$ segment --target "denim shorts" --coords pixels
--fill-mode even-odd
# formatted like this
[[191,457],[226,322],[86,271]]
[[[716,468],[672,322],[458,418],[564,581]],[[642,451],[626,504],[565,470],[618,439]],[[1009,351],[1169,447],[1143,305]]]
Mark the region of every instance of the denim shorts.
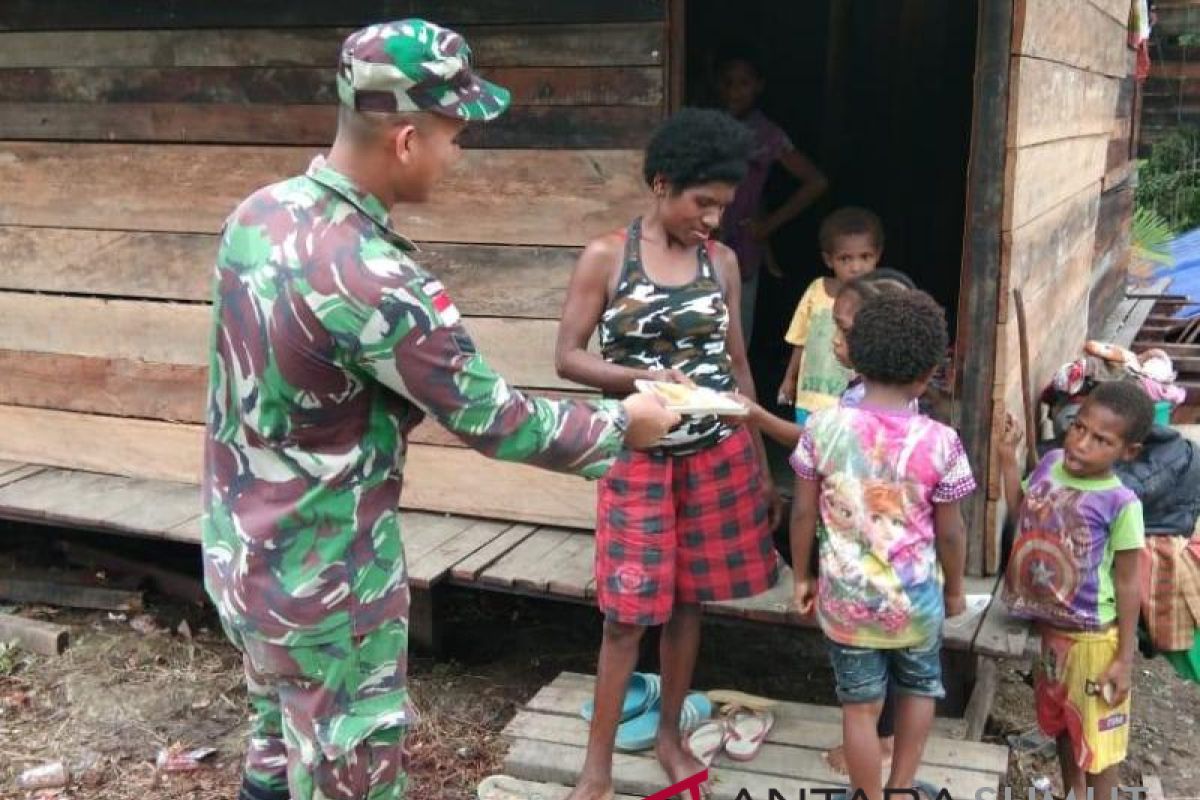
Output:
[[828,649],[836,680],[836,693],[842,704],[870,703],[884,700],[889,680],[897,693],[940,699],[946,695],[941,680],[941,636],[924,643],[899,649],[882,649],[851,647],[827,639]]

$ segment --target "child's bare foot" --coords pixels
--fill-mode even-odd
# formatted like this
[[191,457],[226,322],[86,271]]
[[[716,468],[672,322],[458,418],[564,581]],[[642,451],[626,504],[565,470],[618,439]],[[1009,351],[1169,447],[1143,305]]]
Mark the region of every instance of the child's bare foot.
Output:
[[[844,745],[839,745],[823,753],[824,760],[831,770],[840,775],[848,775],[848,769],[845,758]],[[888,771],[891,765],[894,742],[894,736],[880,738],[882,757],[882,768],[884,772]]]
[[581,775],[576,786],[567,796],[564,800],[612,800],[614,793],[611,779],[597,778],[589,778]]
[[[660,736],[655,747],[656,755],[666,774],[671,785],[681,782],[705,770],[705,766],[685,749],[680,738],[665,739]],[[708,798],[711,793],[710,785],[706,782],[702,787],[702,797]]]
[[839,745],[823,753],[823,758],[829,768],[838,775],[848,775],[848,770],[845,755],[845,750],[843,745]]

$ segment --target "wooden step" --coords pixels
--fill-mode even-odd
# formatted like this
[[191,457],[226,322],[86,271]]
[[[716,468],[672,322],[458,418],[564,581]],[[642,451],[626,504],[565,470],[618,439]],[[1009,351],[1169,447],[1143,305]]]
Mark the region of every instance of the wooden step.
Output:
[[[557,784],[523,780],[507,775],[502,787],[514,792],[528,800],[563,800],[573,787]],[[621,794],[614,796],[613,800],[640,800],[642,798]]]
[[[840,708],[781,702],[774,710],[777,721],[758,756],[752,762],[731,762],[721,755],[714,764],[716,800],[734,800],[739,797],[768,798],[772,789],[786,797],[798,797],[800,788],[843,787],[845,778],[832,772],[821,757],[823,752],[841,741]],[[583,702],[590,698],[595,680],[590,676],[564,672],[540,691],[504,730],[512,745],[505,762],[505,771],[518,778],[562,784],[571,783],[582,766],[589,726],[578,714]],[[929,740],[919,777],[949,791],[955,797],[973,797],[979,788],[998,788],[1009,763],[1007,748],[945,737],[945,721],[939,720],[936,735]],[[618,755],[614,762],[614,777],[617,791],[642,797],[663,789],[668,783],[652,753]]]

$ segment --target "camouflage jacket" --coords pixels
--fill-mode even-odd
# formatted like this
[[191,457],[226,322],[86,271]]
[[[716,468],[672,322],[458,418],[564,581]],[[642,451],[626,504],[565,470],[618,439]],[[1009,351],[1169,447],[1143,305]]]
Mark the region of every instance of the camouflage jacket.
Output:
[[526,396],[508,386],[477,352],[442,284],[408,257],[414,245],[390,229],[385,206],[318,158],[305,174],[259,190],[240,205],[226,223],[217,258],[203,486],[205,583],[227,626],[276,644],[313,645],[343,637],[348,626],[358,636],[407,613],[408,595],[398,507],[408,432],[427,414],[485,455],[593,477],[601,476],[622,444],[615,402],[558,402]]

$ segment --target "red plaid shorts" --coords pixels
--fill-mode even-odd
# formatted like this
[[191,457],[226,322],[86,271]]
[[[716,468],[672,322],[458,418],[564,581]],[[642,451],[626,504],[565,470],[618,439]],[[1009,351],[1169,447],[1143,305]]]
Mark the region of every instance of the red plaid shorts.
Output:
[[659,625],[669,619],[675,604],[735,599],[762,593],[772,586],[778,577],[778,561],[771,534],[761,468],[750,434],[741,426],[723,441],[699,452],[676,456],[662,451],[623,451],[599,487],[596,553],[596,582],[599,607],[609,621],[640,625]]

